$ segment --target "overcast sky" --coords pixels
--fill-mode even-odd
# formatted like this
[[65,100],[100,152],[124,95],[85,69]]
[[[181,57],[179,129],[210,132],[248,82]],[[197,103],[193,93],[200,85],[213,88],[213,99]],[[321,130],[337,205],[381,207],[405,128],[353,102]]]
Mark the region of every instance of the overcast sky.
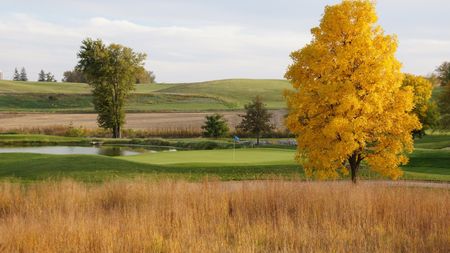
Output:
[[[76,54],[83,39],[87,37],[100,38],[107,42],[119,43],[148,54],[146,67],[155,72],[158,82],[187,82],[229,78],[282,78],[289,62],[289,53],[302,47],[311,40],[310,28],[318,25],[325,5],[340,2],[335,0],[276,0],[272,1],[258,0],[163,0],[146,1],[130,0],[125,1],[109,0],[0,0],[0,68],[6,80],[11,78],[15,67],[26,67],[30,80],[36,80],[40,69],[53,72],[59,81],[64,71],[74,68],[77,61]],[[450,61],[450,0],[377,0],[379,22],[388,34],[397,33],[400,43],[397,55],[403,65],[403,71],[418,74],[428,74],[443,61]]]

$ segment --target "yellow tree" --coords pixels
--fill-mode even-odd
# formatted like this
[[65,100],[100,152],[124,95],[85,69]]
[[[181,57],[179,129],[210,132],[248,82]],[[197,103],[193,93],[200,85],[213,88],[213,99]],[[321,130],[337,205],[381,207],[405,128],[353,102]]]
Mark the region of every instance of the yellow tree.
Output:
[[356,183],[357,175],[361,163],[364,159],[372,170],[396,180],[402,173],[399,166],[408,162],[405,152],[412,152],[413,146],[412,131],[421,127],[417,117],[411,112],[413,108],[413,95],[411,87],[402,87],[403,75],[400,70],[401,65],[394,55],[397,48],[396,36],[385,35],[381,27],[376,24],[377,18],[374,6],[371,1],[352,1],[348,0],[336,5],[327,6],[319,26],[311,30],[313,37],[312,41],[302,49],[291,54],[293,61],[285,76],[292,84],[294,91],[287,91],[285,95],[289,110],[286,122],[287,126],[297,137],[298,146],[297,160],[302,163],[307,175],[322,178],[335,178],[351,170],[352,181]]
[[439,122],[439,113],[438,108],[436,103],[431,99],[433,86],[430,81],[420,76],[416,76],[411,74],[405,74],[405,77],[403,81],[402,86],[409,86],[413,89],[414,99],[413,97],[414,105],[413,113],[415,113],[419,120],[423,128],[418,129],[413,132],[415,136],[421,137],[425,134],[425,130],[437,127]]

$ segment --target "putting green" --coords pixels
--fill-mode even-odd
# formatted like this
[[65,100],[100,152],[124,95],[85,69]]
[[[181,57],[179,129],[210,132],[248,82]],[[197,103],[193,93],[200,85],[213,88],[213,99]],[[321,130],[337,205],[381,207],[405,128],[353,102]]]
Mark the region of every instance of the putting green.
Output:
[[167,152],[149,153],[140,155],[123,157],[119,158],[124,160],[142,163],[160,165],[200,165],[205,166],[209,165],[213,166],[222,165],[283,165],[290,165],[295,164],[294,158],[295,152],[294,150],[279,149],[236,149],[235,151],[231,149],[227,149],[225,150],[210,150],[188,151]]

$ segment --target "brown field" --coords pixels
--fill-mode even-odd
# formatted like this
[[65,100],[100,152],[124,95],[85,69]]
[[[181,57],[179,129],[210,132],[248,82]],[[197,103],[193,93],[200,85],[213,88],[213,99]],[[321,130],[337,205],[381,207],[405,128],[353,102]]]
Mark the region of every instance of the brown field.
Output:
[[215,182],[191,183],[176,181],[152,182],[138,180],[134,181],[119,181],[93,185],[71,182],[46,182],[30,184],[0,183],[0,251],[7,252],[450,252],[450,190],[444,189],[393,186],[385,184],[361,184],[354,186],[347,183],[320,183],[271,181],[261,182]]
[[[96,118],[97,114],[74,114],[52,113],[0,113],[1,129],[14,129],[34,127],[38,128],[59,125],[71,125],[90,129],[97,128]],[[205,116],[215,112],[200,112],[198,113],[128,113],[126,117],[126,123],[125,128],[132,129],[161,129],[174,128],[197,129],[199,130],[205,119]],[[238,115],[244,113],[236,111],[218,112],[223,114],[228,121],[232,129],[242,120]],[[283,128],[283,115],[286,113],[282,110],[272,111],[273,115],[273,122],[279,128]]]

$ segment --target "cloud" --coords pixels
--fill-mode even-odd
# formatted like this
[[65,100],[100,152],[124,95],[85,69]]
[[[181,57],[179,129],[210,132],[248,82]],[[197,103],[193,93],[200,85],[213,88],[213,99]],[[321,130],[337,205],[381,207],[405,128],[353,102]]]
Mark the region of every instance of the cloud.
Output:
[[[156,73],[157,80],[161,82],[185,82],[227,78],[282,78],[287,66],[290,62],[289,55],[291,51],[299,49],[311,40],[308,30],[301,26],[252,26],[239,23],[207,23],[194,25],[195,22],[179,22],[187,25],[150,25],[144,22],[135,22],[125,19],[113,19],[100,16],[88,18],[67,19],[63,22],[50,21],[22,13],[0,14],[0,33],[3,37],[0,41],[0,68],[6,78],[11,78],[14,67],[27,67],[30,79],[36,79],[38,72],[42,69],[53,72],[59,80],[63,72],[74,67],[77,61],[76,54],[83,39],[87,37],[100,38],[107,43],[119,43],[148,54],[147,67]],[[412,35],[399,33],[399,44],[398,56],[404,65],[404,71],[419,74],[428,74],[441,62],[448,59],[450,52],[450,39],[443,33],[439,36],[417,33],[416,37],[407,37]]]
[[102,17],[96,17],[66,25],[61,25],[45,21],[23,14],[14,14],[0,17],[0,34],[7,34],[7,39],[0,41],[0,47],[5,50],[0,50],[1,66],[8,78],[12,75],[5,70],[12,72],[15,66],[25,66],[33,80],[41,68],[53,72],[60,78],[62,72],[73,67],[76,63],[76,53],[82,39],[87,37],[100,38],[109,43],[120,43],[145,53],[149,54],[148,67],[156,72],[157,80],[167,82],[183,82],[235,77],[270,78],[282,78],[285,69],[289,62],[289,52],[301,47],[310,40],[310,35],[288,31],[261,31],[233,25],[183,26],[149,26],[138,24],[125,20],[115,20]]

